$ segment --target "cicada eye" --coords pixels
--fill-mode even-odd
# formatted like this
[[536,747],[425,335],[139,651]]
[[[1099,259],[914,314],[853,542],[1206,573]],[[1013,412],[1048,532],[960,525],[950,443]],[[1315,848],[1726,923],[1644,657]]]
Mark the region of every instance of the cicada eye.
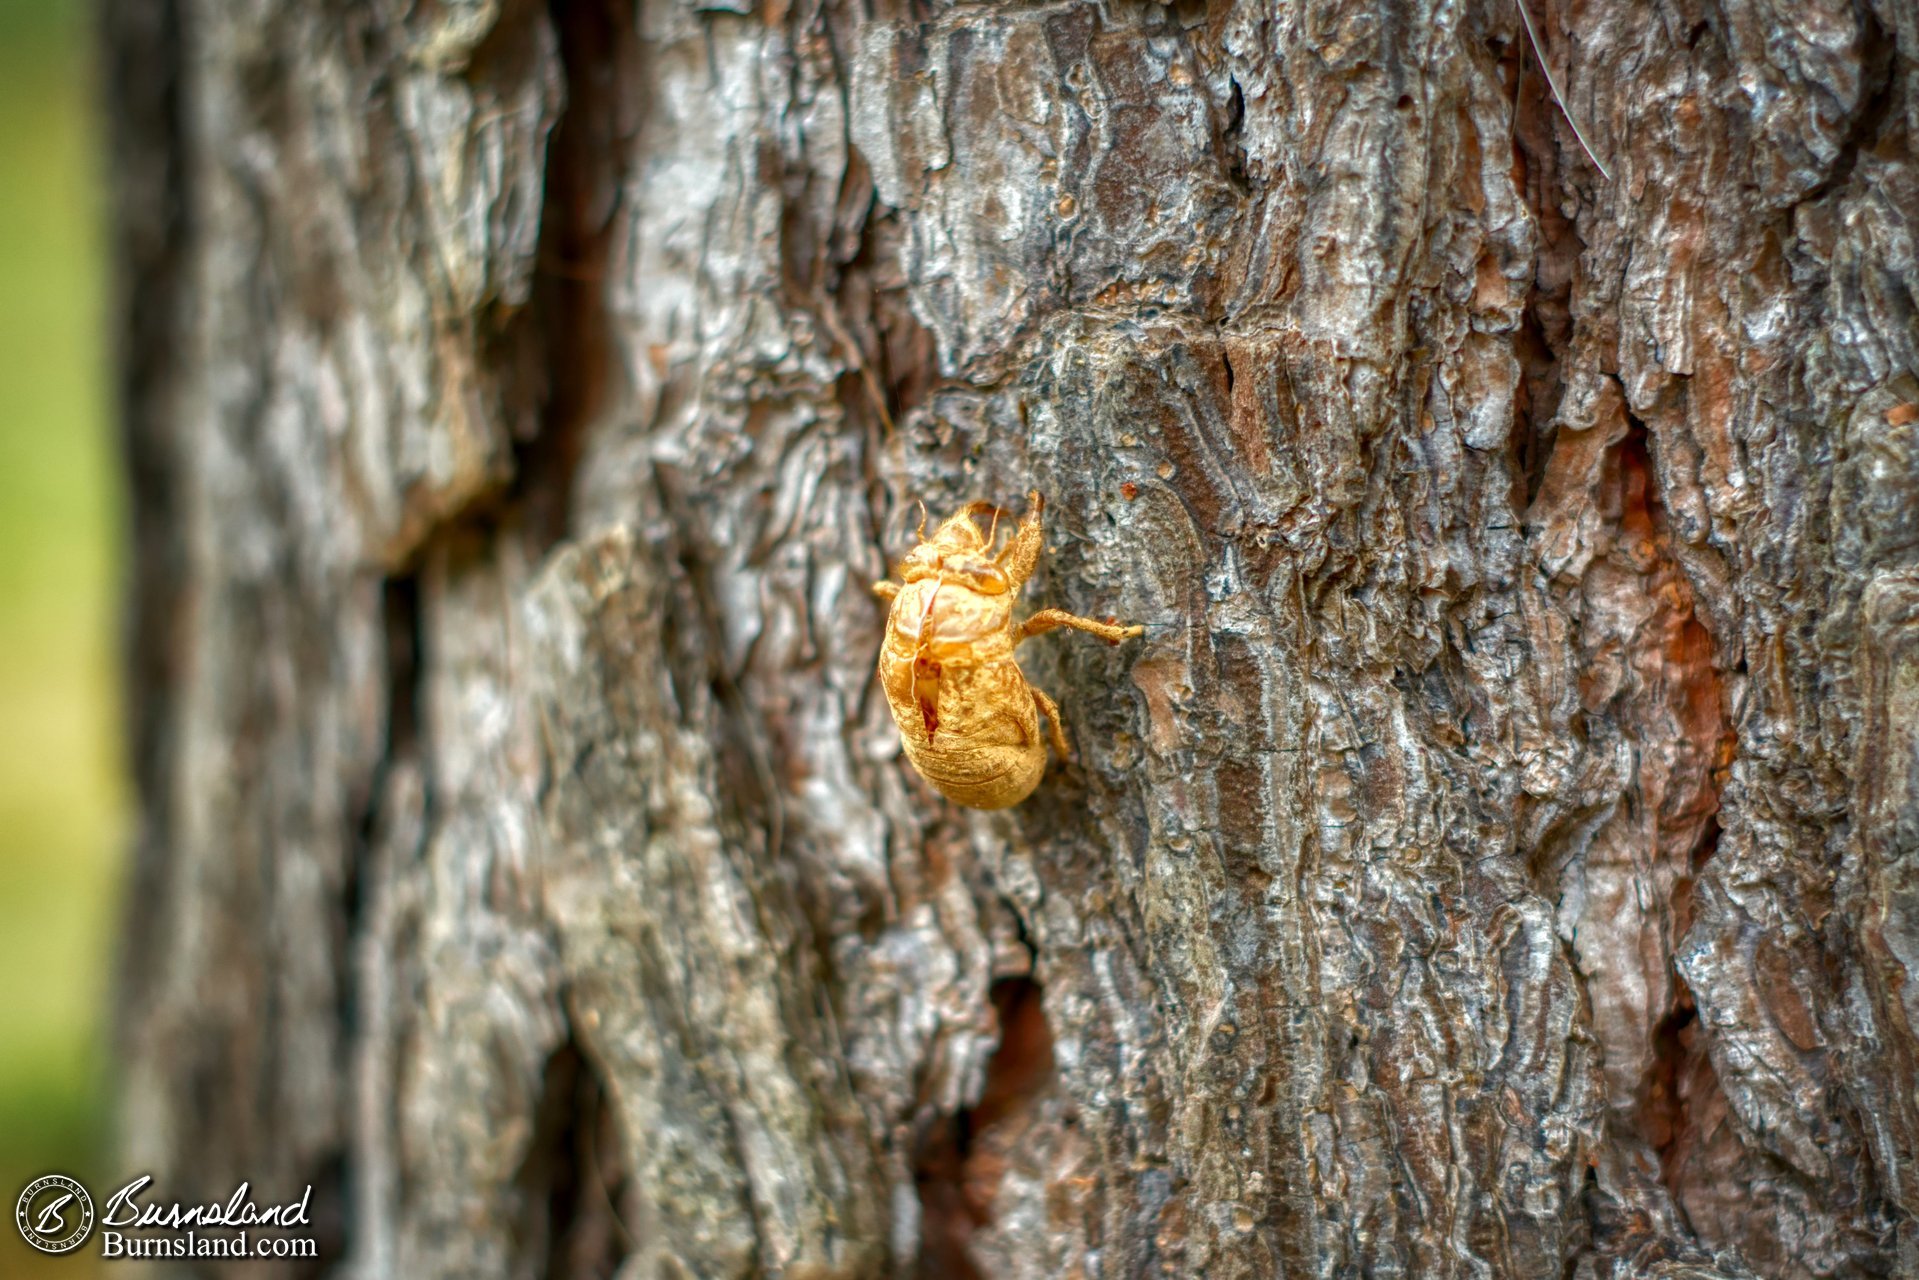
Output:
[[902,581],[911,582],[937,576],[941,569],[940,555],[926,544],[921,544],[908,554],[901,563],[899,571]]
[[962,579],[968,587],[977,592],[990,595],[1005,594],[1010,588],[1010,583],[1005,573],[995,564],[970,557],[949,560],[946,567],[948,574]]

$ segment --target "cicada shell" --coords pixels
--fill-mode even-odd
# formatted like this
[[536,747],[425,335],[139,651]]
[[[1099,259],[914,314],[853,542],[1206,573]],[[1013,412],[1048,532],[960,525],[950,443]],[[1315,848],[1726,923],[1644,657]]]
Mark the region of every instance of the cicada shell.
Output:
[[[1010,807],[1034,792],[1045,770],[1047,749],[1039,730],[1044,716],[1054,749],[1065,759],[1067,747],[1056,703],[1026,680],[1014,656],[1015,647],[1026,639],[1064,625],[1115,643],[1142,634],[1144,628],[1096,621],[1053,609],[1040,610],[1017,625],[1012,615],[1022,587],[1037,566],[1042,549],[1042,497],[1034,491],[1015,532],[995,551],[1001,509],[978,501],[947,520],[927,539],[922,519],[918,544],[899,566],[899,580],[876,583],[875,592],[893,601],[877,672],[909,761],[941,793],[960,804],[985,810]],[[977,521],[990,516],[986,530]]]

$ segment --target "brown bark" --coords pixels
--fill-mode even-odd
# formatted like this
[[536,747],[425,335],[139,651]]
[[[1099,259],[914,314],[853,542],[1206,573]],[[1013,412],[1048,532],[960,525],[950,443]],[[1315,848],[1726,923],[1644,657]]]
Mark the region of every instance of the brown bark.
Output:
[[[978,6],[489,0],[341,5],[111,0],[105,17],[123,289],[121,362],[133,510],[134,765],[144,802],[120,1012],[126,1158],[179,1194],[314,1183],[330,1259],[369,1276],[1859,1276],[1919,1274],[1919,985],[1919,324],[1915,324],[1919,14],[1907,0],[1533,1],[1544,52],[1611,180],[1580,152],[1509,2]],[[1051,550],[1029,600],[1148,624],[1132,646],[1030,645],[1022,661],[1064,707],[1077,758],[1006,815],[955,810],[910,773],[872,676],[884,611],[865,588],[904,547],[912,509],[1045,492]]]

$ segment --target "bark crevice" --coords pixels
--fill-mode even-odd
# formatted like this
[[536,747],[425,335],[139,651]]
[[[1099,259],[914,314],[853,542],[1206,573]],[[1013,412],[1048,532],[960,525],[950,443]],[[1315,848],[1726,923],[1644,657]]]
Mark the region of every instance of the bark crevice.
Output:
[[547,1060],[541,1075],[541,1096],[534,1114],[534,1128],[515,1180],[524,1205],[521,1219],[516,1225],[516,1252],[526,1261],[541,1260],[528,1274],[577,1280],[611,1280],[636,1247],[625,1204],[629,1173],[623,1161],[625,1142],[603,1080],[588,1056],[570,1036]]

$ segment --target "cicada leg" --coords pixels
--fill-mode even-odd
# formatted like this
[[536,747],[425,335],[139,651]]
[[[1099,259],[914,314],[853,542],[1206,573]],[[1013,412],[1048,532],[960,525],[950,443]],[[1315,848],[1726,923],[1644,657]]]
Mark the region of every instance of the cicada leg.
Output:
[[1044,508],[1044,499],[1037,490],[1028,493],[1029,507],[1019,524],[1016,532],[996,558],[996,563],[1006,575],[1012,590],[1017,591],[1036,570],[1043,548],[1042,516]]
[[1111,644],[1142,635],[1144,631],[1143,625],[1126,626],[1092,620],[1059,609],[1047,608],[1034,613],[1019,628],[1015,637],[1015,643],[1060,627],[1070,627],[1096,636]]
[[1069,761],[1071,757],[1058,706],[1046,693],[1029,683],[1027,687],[1039,712],[1046,720],[1049,739],[1058,758],[1063,762]]

